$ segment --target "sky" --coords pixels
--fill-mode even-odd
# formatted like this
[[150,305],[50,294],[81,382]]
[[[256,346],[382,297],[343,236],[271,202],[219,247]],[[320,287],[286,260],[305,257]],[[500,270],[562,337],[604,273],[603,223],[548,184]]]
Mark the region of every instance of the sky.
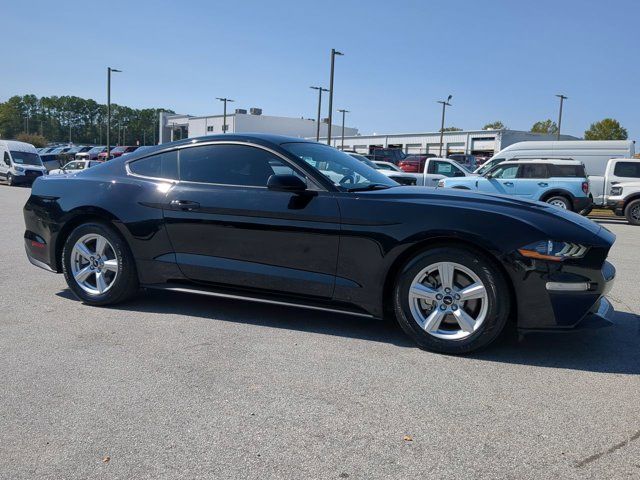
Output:
[[636,0],[437,1],[389,0],[349,1],[238,0],[126,1],[28,1],[0,0],[3,24],[2,61],[0,69],[0,102],[14,95],[33,93],[39,96],[74,95],[106,103],[106,66],[124,70],[112,79],[112,102],[137,108],[160,107],[194,115],[223,113],[216,96],[235,99],[234,108],[260,107],[266,115],[316,118],[317,94],[309,85],[328,87],[331,47],[345,53],[336,59],[334,107],[350,110],[346,124],[359,128],[362,134],[437,131],[440,127],[440,106],[435,101],[453,95],[445,125],[477,130],[490,121],[501,120],[508,128],[528,130],[535,121],[558,117],[558,93],[566,95],[561,132],[581,137],[592,122],[611,116],[621,122],[633,140],[640,136],[640,1]]

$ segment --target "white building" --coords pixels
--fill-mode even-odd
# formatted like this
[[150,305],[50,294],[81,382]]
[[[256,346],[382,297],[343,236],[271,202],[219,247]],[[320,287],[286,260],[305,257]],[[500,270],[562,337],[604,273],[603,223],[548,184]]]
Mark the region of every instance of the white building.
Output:
[[[227,133],[265,133],[278,134],[304,138],[316,138],[317,122],[313,119],[281,117],[262,115],[262,109],[253,108],[248,112],[242,109],[237,109],[232,113],[226,115]],[[175,140],[223,133],[223,127],[224,119],[223,115],[199,116],[166,113],[162,112],[159,119],[159,143],[164,143]],[[358,129],[345,126],[345,135],[354,136],[358,134]],[[326,136],[328,124],[321,122],[320,129],[320,135]],[[342,127],[334,124],[332,128],[332,137],[335,133],[340,135]]]
[[[549,140],[555,140],[557,135],[539,134],[522,131],[504,129],[502,130],[481,130],[444,132],[442,144],[442,156],[459,153],[464,154],[472,154],[480,156],[491,156],[507,146],[522,141]],[[406,153],[430,153],[440,155],[440,132],[428,132],[425,133],[389,134],[383,135],[361,135],[345,136],[344,143],[344,150],[353,150],[363,153],[368,153],[375,148],[400,148]],[[331,144],[337,148],[341,148],[340,132],[333,130]],[[576,140],[579,138],[568,135],[561,135],[560,140]],[[326,142],[326,138],[319,140]]]

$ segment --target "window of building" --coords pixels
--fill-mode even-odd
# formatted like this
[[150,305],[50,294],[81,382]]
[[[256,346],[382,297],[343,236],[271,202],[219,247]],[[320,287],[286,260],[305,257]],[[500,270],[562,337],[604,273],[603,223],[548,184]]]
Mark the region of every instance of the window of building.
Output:
[[207,126],[207,132],[213,132],[214,128],[213,126]]
[[147,177],[158,178],[173,180],[178,180],[177,155],[177,151],[170,151],[147,157],[130,163],[129,168],[131,172],[140,175]]

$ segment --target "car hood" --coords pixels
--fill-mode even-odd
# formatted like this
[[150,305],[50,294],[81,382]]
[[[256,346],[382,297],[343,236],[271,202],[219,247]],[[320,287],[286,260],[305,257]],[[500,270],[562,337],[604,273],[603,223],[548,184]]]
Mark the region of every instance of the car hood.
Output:
[[[513,217],[528,224],[539,230],[543,225],[552,227],[551,232],[555,231],[553,224],[566,226],[568,224],[576,226],[594,236],[603,235],[601,226],[591,220],[576,213],[564,210],[542,202],[518,199],[511,196],[470,192],[466,190],[442,189],[433,189],[426,187],[411,187],[402,186],[381,190],[377,190],[366,192],[358,192],[368,195],[374,195],[389,201],[407,202],[415,204],[453,206],[465,210],[471,215],[473,211],[492,212],[498,215]],[[611,234],[605,234],[605,236],[612,236],[611,243],[615,237]]]

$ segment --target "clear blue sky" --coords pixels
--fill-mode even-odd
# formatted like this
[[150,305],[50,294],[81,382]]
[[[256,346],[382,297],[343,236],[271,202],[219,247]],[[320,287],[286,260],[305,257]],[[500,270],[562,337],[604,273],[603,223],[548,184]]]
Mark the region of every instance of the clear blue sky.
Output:
[[562,132],[581,136],[592,121],[614,116],[628,129],[631,140],[640,137],[640,1],[628,0],[445,1],[370,0],[366,1],[243,0],[135,1],[2,1],[2,71],[0,75],[0,101],[14,94],[75,95],[106,102],[105,71],[108,65],[125,70],[113,78],[113,102],[136,107],[166,107],[182,113],[198,114],[221,113],[221,104],[213,99],[223,95],[238,100],[234,107],[262,107],[265,114],[315,117],[317,96],[307,87],[319,84],[328,87],[329,51],[333,47],[346,53],[337,59],[334,107],[351,109],[347,123],[359,127],[362,133],[391,133],[438,130],[440,110],[435,100],[454,95],[446,124],[468,129],[480,128],[486,121],[501,120],[512,129],[528,129],[537,120],[557,117],[557,93],[567,94]]

